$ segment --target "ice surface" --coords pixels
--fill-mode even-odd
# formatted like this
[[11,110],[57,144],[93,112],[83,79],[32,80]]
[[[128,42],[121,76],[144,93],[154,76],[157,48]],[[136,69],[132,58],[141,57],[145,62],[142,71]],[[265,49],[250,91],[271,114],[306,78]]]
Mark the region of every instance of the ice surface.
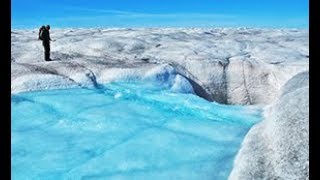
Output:
[[[294,75],[309,70],[309,38],[308,29],[276,29],[220,28],[207,29],[199,28],[156,28],[128,29],[124,28],[94,29],[56,29],[52,27],[51,38],[57,40],[52,42],[52,62],[43,62],[43,47],[37,39],[37,30],[12,30],[11,73],[13,117],[12,141],[13,145],[25,143],[13,152],[12,157],[15,161],[16,177],[25,177],[29,174],[32,179],[38,179],[50,173],[54,179],[64,178],[103,179],[107,176],[112,179],[140,179],[145,176],[161,179],[168,179],[169,174],[172,179],[226,179],[232,168],[232,161],[246,132],[257,121],[256,110],[249,107],[233,106],[225,106],[199,99],[196,95],[211,101],[227,104],[252,105],[270,105],[264,111],[265,119],[250,130],[237,157],[230,179],[248,179],[264,177],[292,179],[308,174],[308,156],[306,142],[308,115],[307,91],[308,82],[303,74],[291,79]],[[140,89],[128,82],[154,82],[139,84]],[[151,152],[146,159],[145,152]],[[72,88],[68,90],[51,90]],[[28,93],[20,92],[37,91]]]
[[264,113],[264,120],[254,126],[247,134],[235,161],[235,166],[229,178],[231,180],[264,179],[286,179],[290,180],[303,179],[309,179],[309,72],[302,72],[290,79],[282,88],[281,93],[275,101],[267,107]]
[[[191,83],[196,94],[208,100],[228,104],[269,104],[278,94],[282,85],[294,75],[309,69],[309,37],[307,29],[286,29],[232,28],[152,28],[128,29],[124,28],[94,29],[56,29],[52,27],[51,36],[54,40],[51,44],[53,62],[43,62],[43,47],[37,37],[37,30],[13,30],[11,34],[12,46],[12,92],[17,92],[44,89],[48,89],[50,84],[34,86],[28,86],[30,78],[22,78],[22,76],[29,75],[34,76],[32,82],[40,84],[44,83],[41,75],[46,74],[61,76],[63,85],[67,81],[71,81],[80,86],[92,85],[92,78],[87,78],[88,73],[99,83],[105,83],[118,78],[139,78],[152,68],[159,65],[170,64],[181,75],[188,78]],[[51,88],[67,87],[68,86],[54,84]]]
[[170,77],[169,73],[168,76],[152,76],[158,79],[146,79],[128,83],[127,81],[108,83],[98,88],[76,88],[19,93],[12,95],[12,180],[27,179],[131,179],[226,179],[231,171],[234,158],[245,135],[252,125],[260,120],[261,108],[254,106],[228,106],[206,101],[192,94],[187,80],[179,76],[172,76],[172,82],[162,80]]

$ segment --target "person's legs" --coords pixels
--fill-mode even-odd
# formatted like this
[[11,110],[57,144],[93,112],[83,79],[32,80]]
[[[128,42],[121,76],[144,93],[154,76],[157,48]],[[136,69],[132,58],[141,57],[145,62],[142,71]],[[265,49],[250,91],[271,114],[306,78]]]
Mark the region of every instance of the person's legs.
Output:
[[48,61],[51,60],[50,57],[50,45],[48,41],[46,52],[46,58]]
[[50,57],[50,46],[49,42],[45,41],[43,41],[44,51],[45,62],[46,61],[50,61],[51,60]]

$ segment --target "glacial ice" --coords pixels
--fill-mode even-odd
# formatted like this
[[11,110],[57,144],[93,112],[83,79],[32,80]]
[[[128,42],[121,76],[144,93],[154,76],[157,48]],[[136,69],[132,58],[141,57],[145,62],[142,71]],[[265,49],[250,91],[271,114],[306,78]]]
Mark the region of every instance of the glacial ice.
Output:
[[[16,171],[16,177],[31,177],[36,180],[50,172],[52,179],[66,178],[103,179],[107,175],[112,179],[141,179],[145,176],[157,179],[167,179],[169,174],[173,179],[228,179],[272,178],[296,179],[300,177],[304,179],[308,178],[308,122],[308,79],[304,72],[309,70],[309,37],[307,29],[214,28],[152,28],[130,29],[123,28],[93,29],[56,29],[52,27],[51,37],[57,41],[52,42],[52,62],[44,62],[41,42],[37,40],[37,30],[12,30],[11,37],[11,67],[12,117],[21,120],[13,121],[12,138],[12,146],[16,147],[16,143],[26,142],[24,146],[12,150],[12,161]],[[248,131],[251,126],[257,122],[256,109],[250,106],[224,106],[215,102],[226,104],[249,105],[263,105],[264,119]],[[151,112],[138,121],[128,116],[138,117],[143,112]],[[147,128],[140,135],[134,136],[143,127]],[[150,150],[147,158],[143,158],[145,150]],[[115,149],[105,150],[104,143]],[[233,157],[241,148],[233,165]],[[164,115],[169,121],[157,118]],[[298,116],[290,114],[294,112],[301,112]],[[178,113],[179,120],[174,117],[173,113]],[[240,143],[246,134],[245,139],[240,149]],[[227,154],[231,155],[226,158],[218,159]],[[115,108],[113,112],[104,109]],[[175,150],[168,147],[180,147]],[[26,166],[31,171],[24,171]],[[39,114],[44,114],[41,120]],[[121,122],[115,121],[124,118]],[[116,113],[120,110],[124,113]],[[34,151],[30,152],[30,146]]]
[[158,76],[156,80],[147,80],[132,82],[114,82],[101,85],[97,88],[70,88],[66,89],[25,92],[12,95],[12,180],[26,179],[147,179],[226,179],[231,171],[234,158],[245,135],[252,125],[260,121],[261,108],[254,106],[229,106],[207,101],[194,95],[187,80],[178,75],[172,78],[174,83],[167,81],[169,76]]
[[280,96],[276,98],[274,102],[266,107],[264,111],[264,119],[251,128],[244,140],[235,161],[234,168],[229,178],[231,180],[264,179],[309,179],[309,72],[303,72],[296,75],[292,78],[282,87]]
[[[139,78],[153,67],[168,64],[191,82],[196,94],[208,100],[226,104],[256,104],[267,105],[277,96],[282,85],[297,73],[308,70],[309,66],[308,31],[304,29],[281,29],[237,28],[145,28],[129,29],[124,28],[92,29],[56,29],[52,26],[51,37],[57,41],[52,42],[52,54],[53,62],[43,62],[43,49],[41,42],[37,40],[37,30],[14,30],[11,36],[12,44],[12,92],[18,92],[43,89],[43,86],[25,86],[28,80],[19,78],[26,75],[34,76],[33,81],[41,81],[42,74],[48,74],[60,76],[66,81],[71,81],[79,85],[90,85],[93,81],[86,74],[94,75],[95,79],[98,83],[106,83],[123,77],[132,78]],[[61,88],[54,85],[52,88]]]

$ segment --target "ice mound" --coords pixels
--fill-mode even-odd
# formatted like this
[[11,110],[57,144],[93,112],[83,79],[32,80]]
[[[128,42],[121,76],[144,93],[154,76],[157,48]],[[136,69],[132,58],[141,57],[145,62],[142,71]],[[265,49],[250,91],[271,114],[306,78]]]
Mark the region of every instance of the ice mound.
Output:
[[28,75],[22,76],[14,80],[11,87],[12,89],[12,93],[15,93],[27,91],[43,90],[50,89],[63,89],[67,88],[78,87],[79,85],[73,81],[67,78],[62,77],[57,75],[45,74],[40,74],[36,75],[32,74],[34,75]]
[[173,92],[188,93],[194,93],[193,87],[187,79],[176,71],[173,67],[168,64],[159,65],[150,67],[130,68],[111,68],[106,70],[102,70],[97,79],[97,81],[101,84],[108,82],[114,82],[118,81],[125,82],[131,82],[142,81],[155,84],[164,88],[170,88]]
[[194,93],[193,88],[189,81],[184,77],[178,74],[177,72],[172,66],[168,65],[161,65],[163,66],[159,66],[147,72],[143,78],[145,80],[159,82],[165,86],[168,86],[173,92],[188,93]]
[[282,88],[279,96],[264,112],[265,119],[253,127],[246,136],[234,163],[234,168],[229,178],[231,180],[264,179],[309,179],[309,72],[302,72],[290,79]]

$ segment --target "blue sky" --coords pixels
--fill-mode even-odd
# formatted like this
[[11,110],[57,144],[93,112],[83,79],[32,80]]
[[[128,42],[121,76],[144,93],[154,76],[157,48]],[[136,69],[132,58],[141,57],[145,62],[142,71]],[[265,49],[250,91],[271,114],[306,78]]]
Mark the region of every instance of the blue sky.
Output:
[[41,26],[43,24],[49,24],[53,27],[61,28],[68,27],[269,27],[308,28],[309,0],[111,0],[15,0],[11,0],[12,28],[33,28]]

